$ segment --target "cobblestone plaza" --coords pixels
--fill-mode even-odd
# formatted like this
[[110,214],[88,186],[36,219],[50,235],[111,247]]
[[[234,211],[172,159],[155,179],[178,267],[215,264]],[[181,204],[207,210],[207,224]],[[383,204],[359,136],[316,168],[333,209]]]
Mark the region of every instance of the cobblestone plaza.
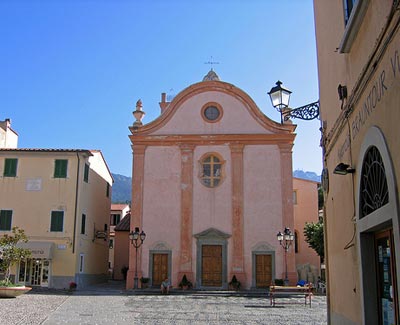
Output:
[[169,295],[161,295],[157,292],[149,294],[136,294],[132,292],[100,289],[95,289],[70,293],[64,291],[54,292],[33,292],[14,299],[0,299],[0,324],[99,324],[200,324],[327,324],[326,296],[314,296],[311,307],[304,305],[304,298],[279,298],[277,307],[271,307],[267,295],[251,295],[223,292],[219,293],[193,292],[182,294],[178,290]]

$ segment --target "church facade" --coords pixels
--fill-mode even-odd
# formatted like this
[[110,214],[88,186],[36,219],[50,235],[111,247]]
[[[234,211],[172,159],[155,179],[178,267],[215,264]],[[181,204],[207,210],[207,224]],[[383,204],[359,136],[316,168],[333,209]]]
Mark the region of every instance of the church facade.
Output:
[[160,103],[161,115],[150,123],[143,125],[140,118],[145,114],[139,100],[134,114],[136,121],[130,128],[133,153],[133,182],[131,231],[137,227],[148,235],[138,251],[131,244],[127,282],[127,288],[133,288],[135,273],[139,277],[148,277],[152,286],[158,286],[167,276],[175,288],[185,274],[195,288],[227,289],[234,275],[241,283],[243,289],[268,287],[274,279],[283,279],[287,275],[292,285],[297,281],[294,249],[289,249],[286,256],[277,239],[277,233],[287,227],[294,230],[292,167],[292,148],[295,137],[295,126],[289,122],[282,124],[273,121],[263,114],[248,94],[233,85],[220,80],[212,69],[203,80],[190,86],[179,93],[171,102],[167,102],[164,93]]

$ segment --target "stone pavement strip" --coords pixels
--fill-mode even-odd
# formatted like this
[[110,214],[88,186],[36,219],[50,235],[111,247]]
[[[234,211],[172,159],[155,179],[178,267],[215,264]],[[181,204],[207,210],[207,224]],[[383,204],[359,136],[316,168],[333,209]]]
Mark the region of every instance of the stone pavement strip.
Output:
[[102,295],[79,293],[69,295],[65,294],[26,294],[14,299],[0,299],[0,324],[109,324],[242,324],[326,324],[326,298],[322,296],[314,296],[311,308],[300,303],[305,300],[297,298],[280,298],[276,307],[270,307],[269,299],[260,297],[231,296],[198,294],[172,295],[132,295],[122,294]]

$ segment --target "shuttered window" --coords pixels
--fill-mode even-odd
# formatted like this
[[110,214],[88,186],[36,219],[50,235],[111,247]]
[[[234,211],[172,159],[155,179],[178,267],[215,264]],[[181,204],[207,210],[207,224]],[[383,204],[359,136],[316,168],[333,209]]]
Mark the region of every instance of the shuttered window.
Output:
[[82,214],[81,227],[81,234],[85,234],[86,222],[86,215],[84,214]]
[[56,159],[55,161],[54,178],[66,178],[67,176],[67,174],[68,160],[64,159]]
[[4,231],[8,231],[11,230],[12,218],[12,210],[0,210],[0,230]]
[[16,177],[17,173],[17,167],[18,159],[14,158],[6,158],[5,161],[3,177]]
[[85,164],[84,175],[84,180],[87,184],[88,183],[89,177],[89,165],[87,164]]
[[63,231],[64,211],[52,211],[51,214],[51,220],[50,231],[55,232],[61,232]]

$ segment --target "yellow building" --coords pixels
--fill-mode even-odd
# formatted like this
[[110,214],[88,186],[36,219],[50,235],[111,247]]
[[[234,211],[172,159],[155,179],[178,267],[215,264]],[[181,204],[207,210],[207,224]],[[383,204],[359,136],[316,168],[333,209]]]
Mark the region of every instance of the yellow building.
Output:
[[14,271],[17,282],[24,283],[30,286],[38,286],[58,288],[68,288],[70,282],[77,282],[78,288],[106,279],[108,270],[108,224],[110,215],[112,176],[100,151],[94,150],[33,149],[1,148],[0,156],[0,236],[6,234],[15,226],[23,228],[30,241],[22,246],[32,249],[32,258],[20,263]]
[[324,165],[326,258],[328,281],[328,315],[330,324],[399,324],[399,297],[398,282],[400,267],[399,203],[400,167],[399,125],[400,117],[400,1],[374,0],[319,1],[314,0],[318,60]]

